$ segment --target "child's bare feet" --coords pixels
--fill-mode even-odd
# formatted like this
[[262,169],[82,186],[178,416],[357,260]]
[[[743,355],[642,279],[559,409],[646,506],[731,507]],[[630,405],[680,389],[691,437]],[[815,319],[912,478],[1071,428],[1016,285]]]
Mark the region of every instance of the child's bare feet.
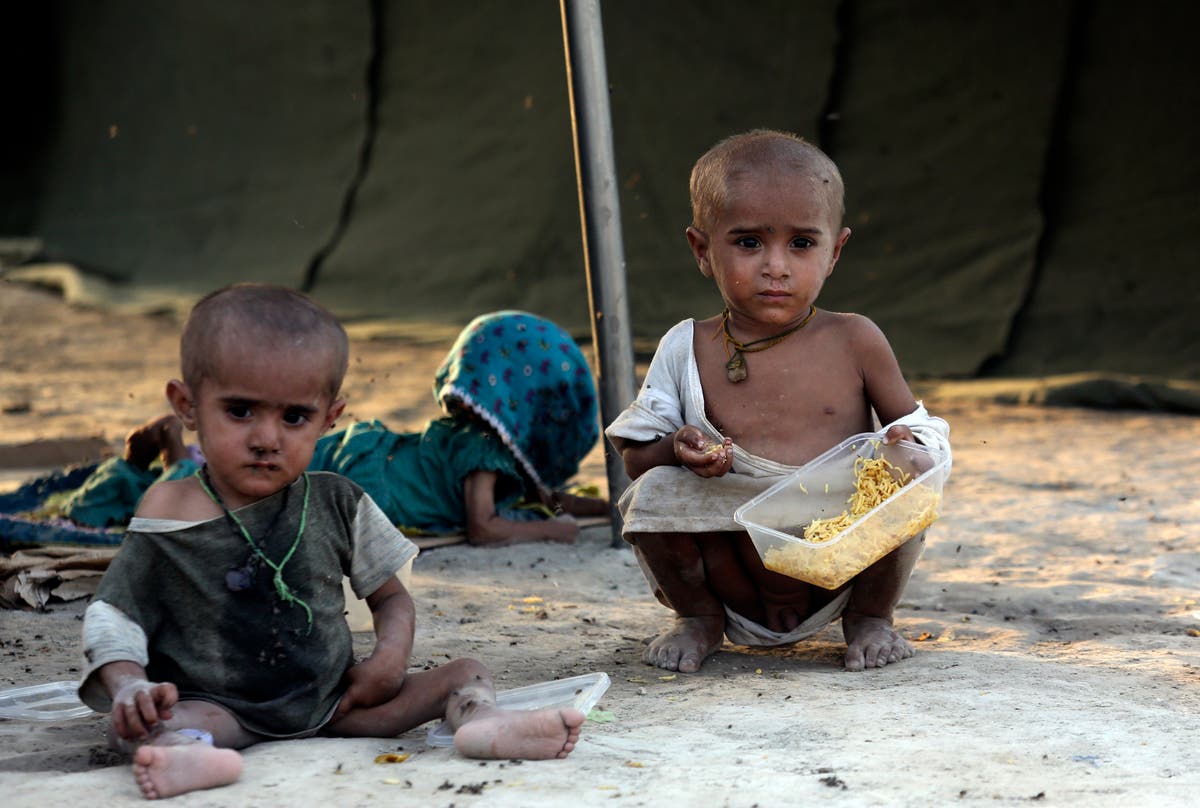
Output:
[[844,614],[842,618],[844,636],[848,646],[843,660],[847,671],[860,671],[866,668],[881,667],[915,655],[913,646],[896,631],[888,619],[859,615]]
[[480,704],[471,720],[461,726],[455,733],[454,742],[458,751],[466,757],[492,759],[543,759],[564,758],[575,748],[585,716],[580,710],[554,708],[535,711],[505,710]]
[[151,420],[130,432],[126,437],[124,459],[131,464],[143,470],[147,469],[156,458],[161,458],[165,466],[169,465],[186,456],[187,452],[182,440],[182,424],[174,414],[167,414]]
[[673,626],[660,634],[650,642],[643,655],[644,662],[664,669],[689,673],[698,671],[705,660],[719,649],[723,641],[724,616],[698,617],[677,617]]
[[148,744],[140,746],[135,753],[133,770],[138,784],[147,799],[166,798],[191,791],[225,785],[237,780],[243,769],[242,755],[231,749],[217,748],[205,743],[192,743],[183,745],[163,746]]

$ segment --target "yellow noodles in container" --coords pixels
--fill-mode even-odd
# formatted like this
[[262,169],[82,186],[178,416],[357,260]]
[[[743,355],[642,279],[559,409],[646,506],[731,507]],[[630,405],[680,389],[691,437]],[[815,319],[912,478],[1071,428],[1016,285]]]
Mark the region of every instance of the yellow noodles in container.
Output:
[[738,509],[733,518],[748,530],[766,568],[827,589],[836,589],[938,519],[942,490],[948,469],[948,458],[940,457],[922,445],[904,441],[885,446],[878,435],[865,433],[853,436],[807,464]]

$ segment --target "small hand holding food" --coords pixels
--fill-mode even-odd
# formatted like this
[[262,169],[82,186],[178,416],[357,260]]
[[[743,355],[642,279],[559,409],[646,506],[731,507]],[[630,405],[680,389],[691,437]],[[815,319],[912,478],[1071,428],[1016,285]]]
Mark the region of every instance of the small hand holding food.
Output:
[[123,680],[113,695],[112,722],[118,736],[128,741],[139,741],[147,739],[161,721],[171,718],[171,709],[178,701],[178,692],[175,684],[150,682],[142,678],[129,677]]
[[733,443],[731,438],[722,438],[715,440],[693,425],[685,425],[678,430],[673,438],[675,455],[680,464],[702,477],[711,477],[722,476],[730,470],[733,457],[732,453]]

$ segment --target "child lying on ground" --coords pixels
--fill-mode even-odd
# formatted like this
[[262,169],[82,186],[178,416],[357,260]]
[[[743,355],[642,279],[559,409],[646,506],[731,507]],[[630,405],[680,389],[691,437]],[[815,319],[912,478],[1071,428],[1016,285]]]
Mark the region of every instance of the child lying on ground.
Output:
[[[365,489],[393,522],[410,534],[464,534],[473,544],[496,546],[535,540],[573,542],[579,530],[573,516],[607,516],[607,500],[573,495],[563,490],[597,440],[599,431],[595,383],[584,357],[570,335],[550,321],[523,312],[503,311],[477,317],[461,333],[435,375],[434,394],[446,413],[419,432],[394,434],[377,421],[359,423],[319,439],[310,467],[311,471],[336,471]],[[181,424],[173,414],[147,423],[127,436],[125,456],[107,461],[76,491],[63,499],[53,511],[81,524],[97,526],[126,523],[145,490],[156,481],[188,477],[200,459],[183,444]]]
[[[184,329],[181,352],[183,379],[168,383],[168,398],[182,424],[197,432],[205,463],[194,475],[157,484],[145,494],[119,551],[85,614],[83,637],[87,665],[79,695],[93,709],[112,710],[112,745],[133,754],[135,778],[146,797],[157,798],[233,782],[243,769],[239,749],[264,740],[326,735],[391,736],[443,716],[455,730],[455,746],[465,756],[484,758],[563,758],[574,748],[584,717],[577,709],[509,712],[496,707],[491,676],[480,662],[462,658],[430,671],[406,672],[414,638],[414,602],[394,573],[418,552],[362,489],[337,474],[306,471],[320,436],[345,408],[338,394],[347,365],[346,333],[329,313],[298,293],[275,287],[246,285],[226,288],[198,302]],[[343,611],[342,574],[371,607],[377,640],[372,655],[356,664]]]
[[674,625],[648,644],[644,661],[666,669],[693,672],[727,639],[750,647],[791,644],[816,632],[840,616],[847,645],[844,660],[847,670],[882,666],[913,655],[913,648],[893,627],[892,614],[923,546],[921,533],[833,592],[766,570],[749,537],[732,518],[736,508],[794,469],[851,435],[873,430],[873,412],[886,427],[886,442],[919,437],[948,453],[948,426],[916,403],[883,333],[865,316],[822,311],[813,305],[851,233],[843,224],[843,186],[837,167],[821,151],[794,135],[761,130],[725,139],[699,159],[691,176],[693,223],[685,233],[702,275],[714,279],[726,309],[702,321],[684,320],[663,336],[636,401],[605,430],[634,481],[619,501],[625,537],[633,546],[657,598],[676,613]]

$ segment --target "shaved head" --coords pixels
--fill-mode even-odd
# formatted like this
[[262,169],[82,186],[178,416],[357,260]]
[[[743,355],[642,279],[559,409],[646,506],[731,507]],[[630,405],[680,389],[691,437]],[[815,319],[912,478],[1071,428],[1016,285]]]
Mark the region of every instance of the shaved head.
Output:
[[692,170],[690,181],[693,227],[706,233],[728,207],[732,188],[739,180],[763,176],[776,177],[792,174],[799,180],[811,183],[815,193],[822,196],[833,221],[835,231],[840,227],[844,211],[844,184],[836,164],[819,148],[795,134],[775,130],[758,129],[729,137],[719,142],[698,159]]
[[337,397],[348,366],[348,338],[342,326],[330,312],[303,294],[285,287],[263,284],[236,284],[211,293],[196,304],[186,322],[181,340],[181,369],[184,382],[195,390],[208,378],[217,377],[228,363],[237,362],[240,357],[271,351],[294,352],[309,355],[313,362],[323,362],[328,369],[327,393],[332,397]]

